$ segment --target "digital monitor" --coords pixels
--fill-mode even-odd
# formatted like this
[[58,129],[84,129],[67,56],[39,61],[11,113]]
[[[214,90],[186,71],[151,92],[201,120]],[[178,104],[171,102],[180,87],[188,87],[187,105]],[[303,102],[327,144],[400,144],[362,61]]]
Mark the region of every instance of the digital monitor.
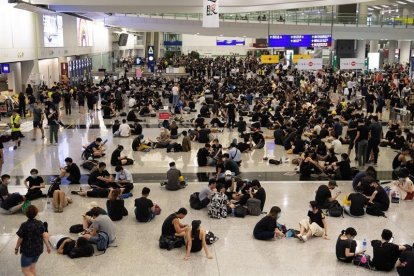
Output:
[[10,72],[10,65],[8,63],[4,63],[0,65],[0,73],[5,74],[11,73]]
[[92,21],[84,19],[77,18],[77,36],[78,46],[85,47],[93,46],[93,33],[94,25]]
[[331,35],[316,35],[269,35],[269,47],[282,47],[286,48],[305,47],[330,47],[332,43],[332,39]]
[[56,15],[43,15],[43,33],[44,47],[62,47],[64,46],[63,35],[63,23],[62,16]]

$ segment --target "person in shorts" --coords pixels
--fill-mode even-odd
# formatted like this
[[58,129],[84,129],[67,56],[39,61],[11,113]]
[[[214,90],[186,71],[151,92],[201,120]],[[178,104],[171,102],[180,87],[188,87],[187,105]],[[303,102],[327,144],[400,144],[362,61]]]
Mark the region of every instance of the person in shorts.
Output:
[[42,109],[40,107],[40,103],[36,102],[34,105],[33,112],[33,136],[32,141],[36,140],[36,137],[37,129],[41,129],[40,130],[42,134],[42,139],[45,139],[43,125],[44,113]]
[[308,212],[308,218],[304,219],[299,222],[300,228],[300,234],[296,235],[298,239],[304,242],[315,236],[316,237],[323,237],[324,239],[328,239],[327,230],[327,222],[325,216],[321,210],[318,206],[316,201],[310,201],[310,209]]

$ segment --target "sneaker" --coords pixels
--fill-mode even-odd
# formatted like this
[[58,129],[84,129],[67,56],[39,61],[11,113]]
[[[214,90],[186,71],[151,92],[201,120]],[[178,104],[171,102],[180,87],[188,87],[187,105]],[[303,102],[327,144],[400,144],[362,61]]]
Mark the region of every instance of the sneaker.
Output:
[[22,146],[21,145],[21,141],[18,141],[18,147]]
[[13,149],[16,150],[17,148],[17,146],[14,146]]
[[301,235],[299,234],[295,236],[297,237],[295,238],[297,238],[301,241],[303,241],[303,239]]
[[48,223],[47,222],[43,222],[43,224],[45,232],[48,232]]

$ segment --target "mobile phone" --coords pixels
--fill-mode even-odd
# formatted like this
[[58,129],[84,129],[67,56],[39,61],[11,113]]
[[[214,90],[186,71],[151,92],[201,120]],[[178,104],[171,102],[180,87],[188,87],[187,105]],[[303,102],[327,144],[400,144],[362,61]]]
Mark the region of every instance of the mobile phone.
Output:
[[394,237],[392,237],[389,241],[389,243],[392,243],[394,239]]
[[107,139],[102,143],[105,144],[108,142],[108,139]]

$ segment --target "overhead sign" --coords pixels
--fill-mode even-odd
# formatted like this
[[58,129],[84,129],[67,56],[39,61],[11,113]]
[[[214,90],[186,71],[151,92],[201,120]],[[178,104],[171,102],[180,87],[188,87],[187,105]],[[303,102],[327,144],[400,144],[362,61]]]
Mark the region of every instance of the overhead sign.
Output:
[[0,73],[5,74],[11,73],[10,72],[10,65],[8,63],[4,63],[0,65]]
[[340,61],[340,69],[343,70],[351,70],[364,69],[365,67],[365,58],[341,58]]
[[147,51],[147,55],[148,61],[147,65],[151,72],[154,72],[155,61],[154,50],[154,46],[148,46]]
[[154,53],[154,51],[153,46],[149,46],[148,49],[148,55],[153,55]]
[[317,70],[322,69],[323,62],[322,58],[314,58],[312,59],[300,59],[298,60],[297,69],[300,70]]
[[279,56],[277,55],[261,55],[261,62],[265,64],[275,64],[279,63]]
[[314,35],[269,35],[268,43],[270,47],[283,47],[287,48],[300,47],[330,47],[332,43],[332,35],[316,34]]
[[203,0],[203,27],[206,28],[218,28],[219,26],[219,0]]
[[292,62],[295,64],[299,63],[298,62],[298,60],[303,59],[310,59],[311,57],[311,55],[307,54],[296,54],[298,55],[293,55]]
[[216,46],[244,46],[245,44],[245,39],[216,39]]

